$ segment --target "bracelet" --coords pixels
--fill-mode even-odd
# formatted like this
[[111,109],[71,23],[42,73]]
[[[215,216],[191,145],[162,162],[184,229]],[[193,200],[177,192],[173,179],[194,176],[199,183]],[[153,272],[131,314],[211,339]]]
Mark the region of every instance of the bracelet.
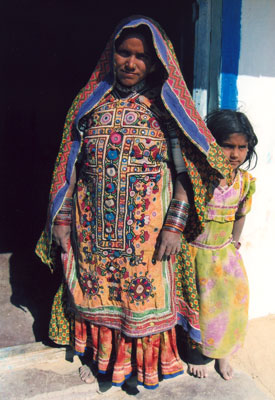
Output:
[[184,201],[176,200],[177,199],[172,199],[167,213],[165,222],[163,228],[163,230],[169,231],[177,233],[181,233],[184,231],[186,224],[188,218],[189,204]]
[[67,226],[71,225],[72,219],[72,213],[73,199],[70,197],[66,197],[68,198],[65,198],[63,203],[55,219],[54,224],[56,225],[60,225]]
[[241,245],[241,242],[238,242],[234,240],[231,241],[231,242],[237,250],[240,249]]

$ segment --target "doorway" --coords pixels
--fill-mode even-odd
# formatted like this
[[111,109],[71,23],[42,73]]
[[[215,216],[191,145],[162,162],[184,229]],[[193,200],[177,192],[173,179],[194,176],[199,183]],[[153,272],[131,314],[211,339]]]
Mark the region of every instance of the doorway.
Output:
[[[5,299],[18,309],[26,308],[35,321],[32,327],[33,337],[25,337],[23,332],[14,337],[18,344],[46,339],[52,298],[58,286],[60,274],[51,275],[48,268],[34,255],[34,248],[45,222],[52,173],[61,138],[65,116],[75,95],[86,84],[105,45],[118,22],[124,17],[135,14],[142,14],[150,17],[159,22],[166,32],[174,45],[188,88],[192,93],[193,85],[194,45],[193,0],[187,0],[180,2],[170,2],[170,8],[164,3],[142,0],[138,2],[117,1],[111,7],[110,3],[88,0],[23,0],[11,0],[2,4],[1,25],[2,32],[0,39],[2,49],[1,70],[1,111],[0,126],[1,132],[0,161],[1,191],[0,202],[0,255],[10,262],[7,266],[6,283],[11,289],[11,296],[7,294]],[[17,327],[13,325],[14,317],[11,313],[8,320],[0,321],[1,326],[8,326],[7,338],[13,332],[17,333]],[[28,319],[22,314],[22,325],[29,324]],[[16,317],[17,326],[21,321]]]
[[[3,51],[5,55],[2,59],[1,131],[2,135],[0,167],[2,185],[6,188],[5,195],[1,199],[1,223],[0,252],[12,252],[14,247],[24,247],[37,240],[45,220],[51,176],[61,137],[65,116],[75,95],[86,84],[97,61],[117,23],[124,17],[135,14],[147,15],[160,23],[173,43],[188,87],[192,94],[193,87],[194,46],[193,0],[186,0],[182,2],[170,2],[171,8],[167,8],[167,3],[151,2],[142,0],[138,2],[116,1],[113,6],[104,2],[65,0],[28,1],[12,0],[4,4],[2,15],[2,28],[4,33],[1,37]],[[17,226],[16,232],[10,227]]]

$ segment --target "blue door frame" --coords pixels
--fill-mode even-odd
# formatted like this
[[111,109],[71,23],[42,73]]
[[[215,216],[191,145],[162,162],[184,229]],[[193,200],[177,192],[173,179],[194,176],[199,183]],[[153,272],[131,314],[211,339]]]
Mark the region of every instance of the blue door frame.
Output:
[[238,105],[238,97],[237,82],[239,65],[241,37],[241,16],[242,0],[223,0],[222,15],[222,30],[221,53],[220,101],[220,107],[228,109],[237,109]]

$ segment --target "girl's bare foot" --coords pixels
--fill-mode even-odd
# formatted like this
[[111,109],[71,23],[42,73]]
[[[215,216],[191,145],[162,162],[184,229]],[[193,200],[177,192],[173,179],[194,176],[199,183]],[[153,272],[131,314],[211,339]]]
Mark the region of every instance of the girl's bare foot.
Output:
[[202,378],[206,378],[208,375],[207,371],[207,367],[204,365],[202,365],[188,364],[188,372],[189,374],[194,376],[195,377]]
[[94,383],[96,380],[96,378],[88,365],[82,365],[79,369],[79,373],[81,380],[88,384]]
[[233,370],[227,358],[223,358],[221,359],[217,359],[217,370],[220,375],[226,380],[228,380],[232,379],[233,375]]

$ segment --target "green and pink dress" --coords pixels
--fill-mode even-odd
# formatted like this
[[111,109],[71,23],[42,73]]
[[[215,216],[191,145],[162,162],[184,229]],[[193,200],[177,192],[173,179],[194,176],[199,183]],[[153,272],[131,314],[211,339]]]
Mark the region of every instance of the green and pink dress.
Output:
[[217,186],[213,192],[213,196],[206,206],[205,224],[203,232],[189,245],[192,261],[196,272],[199,297],[199,319],[201,335],[201,350],[203,355],[212,358],[224,358],[234,353],[242,346],[246,333],[248,318],[249,290],[247,276],[241,255],[232,242],[232,232],[234,221],[238,218],[245,216],[251,209],[252,196],[255,191],[255,180],[248,171],[238,170],[232,186]]

